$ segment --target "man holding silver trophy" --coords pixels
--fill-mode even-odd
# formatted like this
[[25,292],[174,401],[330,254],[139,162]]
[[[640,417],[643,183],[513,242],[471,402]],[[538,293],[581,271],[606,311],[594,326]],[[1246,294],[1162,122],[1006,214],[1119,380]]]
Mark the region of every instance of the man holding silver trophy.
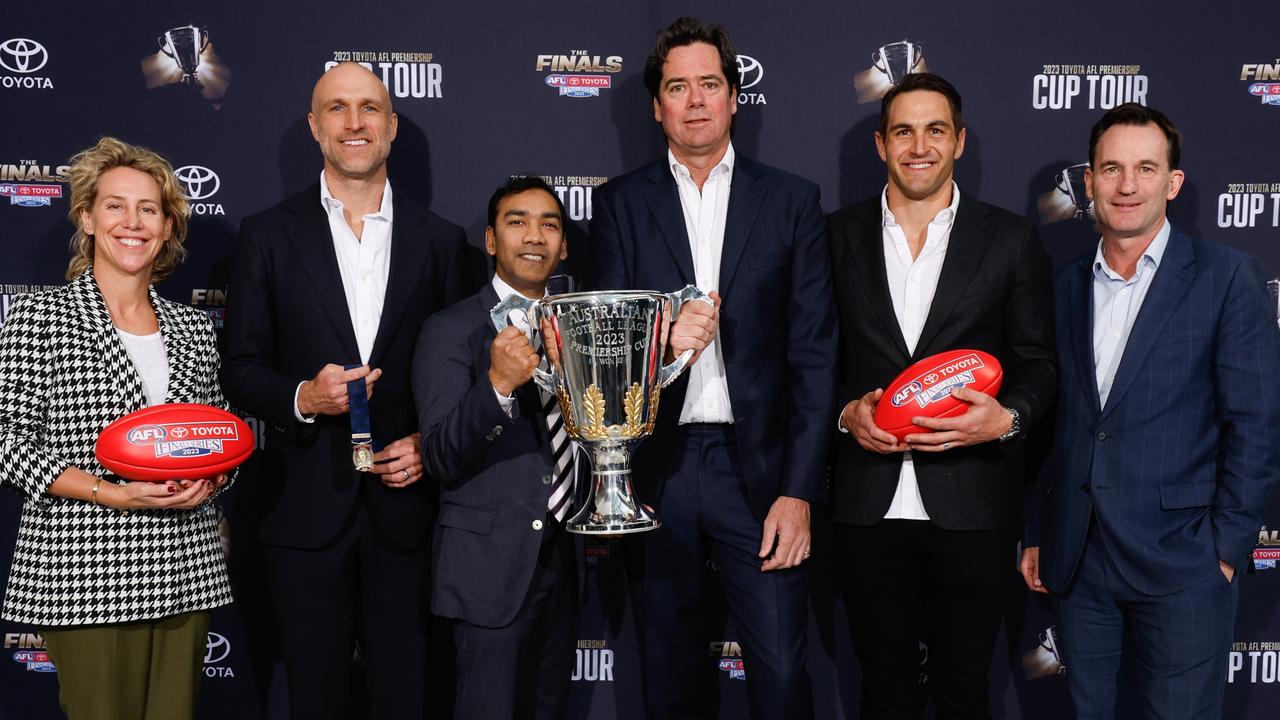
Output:
[[[710,339],[715,313],[709,301],[687,311],[673,326],[669,319],[683,302],[660,293],[634,291],[546,295],[549,276],[567,256],[564,206],[547,184],[537,177],[518,177],[500,187],[489,200],[485,250],[495,259],[496,275],[479,293],[429,318],[418,337],[412,382],[419,415],[424,462],[430,476],[441,484],[441,507],[432,542],[432,611],[455,621],[457,718],[533,717],[562,718],[572,669],[582,549],[570,533],[612,535],[643,532],[661,524],[630,491],[628,445],[651,432],[661,385],[680,373],[695,352],[689,346],[669,366],[658,363],[669,339],[679,348],[686,338]],[[579,476],[588,466],[576,447],[579,442],[592,452],[592,482],[587,501],[573,514]]]
[[697,607],[704,594],[708,565],[714,565],[742,644],[749,705],[754,718],[811,717],[812,704],[805,664],[810,502],[824,498],[830,417],[834,417],[835,329],[831,284],[818,188],[813,183],[737,155],[730,140],[740,81],[736,59],[724,28],[683,17],[662,32],[643,73],[669,152],[659,161],[610,181],[595,194],[587,283],[596,288],[650,288],[661,291],[692,284],[712,294],[716,310],[701,302],[686,303],[671,334],[672,351],[699,350],[703,356],[688,377],[670,385],[649,437],[635,449],[633,477],[640,497],[655,507],[663,526],[628,539],[627,560],[641,650],[647,716],[714,717],[714,668],[706,659],[708,637],[721,629],[704,627]]
[[432,609],[438,616],[455,619],[457,718],[537,717],[563,718],[573,665],[581,550],[563,526],[572,499],[576,461],[553,395],[542,393],[530,382],[541,360],[522,314],[496,335],[489,312],[507,297],[543,298],[549,277],[567,254],[564,206],[541,178],[517,178],[500,187],[489,200],[486,251],[495,258],[496,276],[479,293],[428,318],[419,336],[413,362],[413,383],[427,473],[441,485],[441,507],[432,542]]

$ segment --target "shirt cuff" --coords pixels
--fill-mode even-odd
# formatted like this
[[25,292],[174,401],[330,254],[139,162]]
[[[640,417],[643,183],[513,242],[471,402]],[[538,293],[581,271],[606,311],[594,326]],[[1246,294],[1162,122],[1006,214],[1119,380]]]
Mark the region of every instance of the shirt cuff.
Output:
[[315,422],[315,414],[305,416],[301,413],[298,404],[298,397],[301,386],[307,381],[303,380],[295,389],[295,392],[293,406],[293,411],[295,418],[297,421],[310,424]]
[[493,392],[503,412],[510,418],[515,418],[515,400],[514,395],[508,396],[502,394],[494,388]]

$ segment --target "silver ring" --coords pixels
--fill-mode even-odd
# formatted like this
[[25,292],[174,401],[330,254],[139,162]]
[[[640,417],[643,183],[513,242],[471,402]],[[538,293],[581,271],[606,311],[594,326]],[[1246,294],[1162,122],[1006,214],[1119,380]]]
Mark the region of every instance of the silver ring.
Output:
[[952,445],[952,442],[946,442],[941,446],[945,449],[949,449]]
[[402,469],[402,473],[404,474],[404,478],[406,481],[409,480],[410,476],[408,469]]

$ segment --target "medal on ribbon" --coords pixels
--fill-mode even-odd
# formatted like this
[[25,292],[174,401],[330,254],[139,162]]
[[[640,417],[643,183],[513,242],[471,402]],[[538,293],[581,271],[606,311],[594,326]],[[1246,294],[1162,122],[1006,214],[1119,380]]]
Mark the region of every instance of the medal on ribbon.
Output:
[[[365,379],[361,378],[347,383],[350,410],[352,461],[356,471],[369,472],[374,465],[374,452],[367,392]],[[348,370],[358,368],[359,364],[344,366]]]

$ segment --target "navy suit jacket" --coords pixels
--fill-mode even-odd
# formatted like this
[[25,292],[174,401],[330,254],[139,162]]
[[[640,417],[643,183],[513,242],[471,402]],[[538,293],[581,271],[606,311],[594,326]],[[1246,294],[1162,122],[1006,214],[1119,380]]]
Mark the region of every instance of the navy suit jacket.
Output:
[[[828,222],[840,328],[839,402],[854,400],[877,388],[885,388],[907,366],[935,353],[963,348],[986,350],[1000,361],[1004,375],[998,401],[1019,411],[1023,433],[1034,432],[1051,409],[1057,381],[1052,325],[1051,264],[1029,220],[962,194],[932,303],[913,353],[908,351],[890,294],[885,265],[882,214],[879,195],[830,215]],[[951,531],[1010,527],[1024,496],[1025,456],[1020,442],[1008,447],[992,442],[935,453],[912,454],[921,497],[931,521]],[[833,488],[833,520],[863,526],[879,523],[893,502],[904,456],[865,451],[851,435],[841,433],[837,438]]]
[[1257,538],[1264,499],[1280,472],[1280,332],[1258,260],[1225,246],[1193,239],[1175,229],[1133,326],[1105,406],[1100,406],[1094,367],[1092,277],[1093,252],[1061,268],[1054,283],[1061,381],[1054,450],[1048,470],[1040,537],[1041,579],[1055,592],[1064,592],[1075,575],[1092,516],[1120,573],[1135,589],[1154,596],[1180,590],[1219,572],[1218,559],[1242,571]]
[[[722,302],[719,333],[748,497],[753,510],[762,520],[779,495],[822,502],[826,500],[827,454],[835,409],[836,332],[828,255],[817,186],[804,179],[758,163],[738,153],[735,159],[725,230],[719,280]],[[693,259],[677,186],[665,159],[609,181],[595,193],[590,231],[590,257],[587,283],[595,289],[644,289],[672,291],[695,282]],[[633,465],[642,500],[658,498],[656,485],[675,473],[680,454],[667,451],[684,402],[688,373],[664,390],[654,435],[636,449]]]
[[502,410],[489,379],[490,349],[496,334],[488,312],[499,300],[492,286],[487,284],[480,292],[426,320],[419,337],[413,365],[413,386],[421,424],[422,451],[428,475],[440,483],[441,505],[432,546],[432,611],[439,616],[462,619],[484,627],[502,627],[513,621],[524,602],[546,531],[553,465],[549,433],[537,387],[530,381],[516,391],[518,409],[513,419]]
[[[369,475],[355,471],[351,460],[350,416],[318,416],[313,424],[298,422],[293,413],[297,384],[313,377],[326,363],[353,364],[361,362],[318,182],[307,190],[243,221],[234,255],[225,331],[226,349],[221,378],[229,401],[265,422],[267,440],[261,455],[265,513],[259,533],[264,542],[289,547],[317,549],[339,533],[361,495],[380,538],[395,548],[425,548],[436,501],[431,483],[419,482],[402,489],[388,488]],[[376,447],[414,433],[419,426],[410,390],[410,358],[425,316],[474,292],[476,272],[467,265],[464,231],[395,191],[389,281],[369,366],[383,369],[369,404]]]

